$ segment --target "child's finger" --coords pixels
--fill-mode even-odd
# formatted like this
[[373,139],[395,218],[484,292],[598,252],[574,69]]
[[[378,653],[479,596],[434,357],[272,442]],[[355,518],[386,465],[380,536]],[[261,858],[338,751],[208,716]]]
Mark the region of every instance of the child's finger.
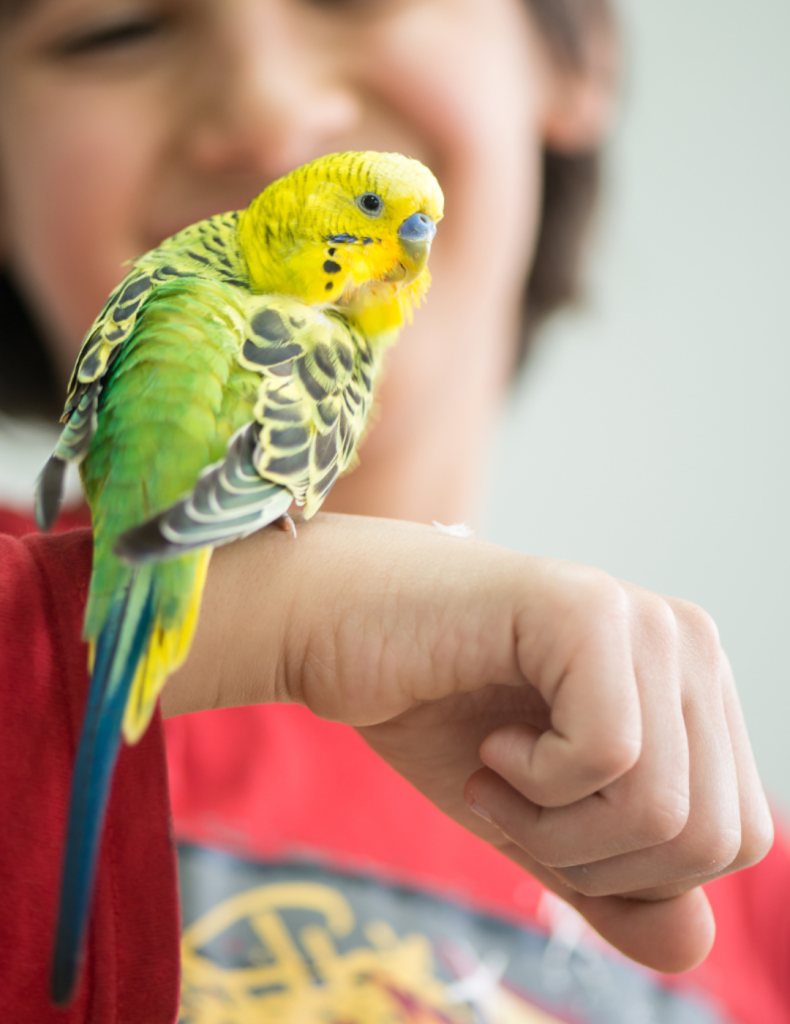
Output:
[[[771,818],[755,765],[729,662],[718,641],[718,634],[706,614],[689,603],[668,599],[676,610],[686,650],[692,653],[684,687],[684,704],[691,749],[691,809],[687,826],[675,840],[644,854],[627,858],[627,866],[620,857],[596,866],[596,882],[609,892],[614,884],[621,893],[629,877],[637,883],[628,894],[656,899],[674,896],[686,889],[756,863],[771,847],[773,832]],[[699,684],[698,664],[701,656],[714,667],[707,689]],[[710,649],[705,653],[705,635]],[[574,885],[573,872],[567,878]]]
[[[506,726],[490,734],[481,746],[481,759],[511,786],[497,786],[484,772],[470,781],[468,789],[478,805],[487,808],[500,827],[545,866],[562,867],[584,865],[655,846],[675,838],[686,825],[689,808],[689,753],[687,732],[683,714],[677,630],[667,628],[665,614],[631,615],[637,661],[636,675],[643,726],[641,757],[633,768],[608,786],[568,806],[542,808],[518,795],[527,792],[531,781],[525,772],[524,745],[535,743],[535,730],[523,725]],[[605,743],[612,728],[607,726],[601,739]]]
[[582,896],[572,900],[572,904],[609,943],[632,959],[660,972],[673,973],[690,970],[703,961],[710,951],[715,937],[715,922],[711,908],[703,889],[696,888],[679,896],[659,901],[643,901],[618,897],[592,898]]
[[742,841],[738,854],[730,866],[730,870],[738,870],[755,864],[765,856],[773,842],[773,824],[768,804],[757,770],[730,664],[726,655],[723,651],[723,660],[721,672],[725,715],[735,757],[740,808]]
[[[713,622],[695,606],[628,588],[632,606],[631,629],[644,728],[642,755],[634,769],[603,790],[569,807],[540,809],[484,772],[472,777],[467,788],[468,799],[489,812],[497,827],[544,865],[555,869],[573,888],[590,896],[652,891],[664,886],[687,887],[728,868],[738,855],[741,843],[740,811],[735,760],[724,710],[721,674],[725,661]],[[523,782],[512,727],[495,733],[483,743],[483,760],[521,792]]]
[[[526,681],[538,690],[551,710],[551,727],[542,733],[516,725],[505,727],[482,745],[481,756],[486,763],[507,765],[508,777],[527,798],[543,807],[564,807],[594,793],[632,769],[641,754],[641,714],[631,648],[628,599],[622,587],[604,574],[574,566],[558,566],[544,578],[541,594],[533,597],[525,611],[516,620],[516,645],[519,666]],[[574,601],[568,602],[568,574],[573,574]]]
[[[773,843],[773,824],[768,804],[757,771],[730,665],[726,655],[722,650],[719,678],[722,693],[724,714],[733,752],[736,779],[729,783],[728,794],[735,799],[736,791],[740,821],[740,844],[735,856],[720,870],[711,875],[707,864],[698,878],[689,880],[693,883],[709,882],[723,875],[754,865],[766,855]],[[689,887],[688,879],[683,886],[668,886],[654,891],[651,896],[672,896]]]
[[497,844],[500,850],[527,870],[545,886],[577,910],[604,939],[631,959],[655,970],[668,973],[687,971],[698,965],[709,954],[715,935],[715,924],[712,911],[703,890],[696,888],[671,898],[652,900],[636,899],[617,896],[591,897],[580,894],[564,884],[551,870],[538,863],[517,846]]

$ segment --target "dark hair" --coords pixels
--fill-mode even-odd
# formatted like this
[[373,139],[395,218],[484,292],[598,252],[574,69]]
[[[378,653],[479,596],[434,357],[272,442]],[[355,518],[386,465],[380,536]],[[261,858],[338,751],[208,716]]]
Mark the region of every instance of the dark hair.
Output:
[[[521,334],[517,356],[517,367],[522,365],[529,351],[537,330],[551,313],[581,298],[581,265],[585,242],[599,195],[601,174],[601,154],[598,149],[573,155],[545,149],[543,157],[543,202],[533,265],[526,283]],[[614,34],[614,24],[609,0],[527,0],[528,6],[558,65],[569,72],[584,72],[588,67],[590,41],[595,33]]]
[[[581,255],[599,190],[600,155],[599,151],[570,155],[547,150],[544,154],[542,212],[532,270],[526,283],[523,322],[517,362],[522,365],[540,324],[555,310],[579,298]],[[55,420],[61,412],[63,400],[49,354],[31,314],[7,270],[0,272],[0,412]],[[583,71],[587,65],[590,34],[612,26],[608,0],[527,0],[528,6],[557,63],[571,71]]]
[[24,304],[7,271],[0,272],[0,412],[16,416],[32,416],[49,420],[57,420],[62,411],[65,397],[61,392],[52,361],[31,314]]

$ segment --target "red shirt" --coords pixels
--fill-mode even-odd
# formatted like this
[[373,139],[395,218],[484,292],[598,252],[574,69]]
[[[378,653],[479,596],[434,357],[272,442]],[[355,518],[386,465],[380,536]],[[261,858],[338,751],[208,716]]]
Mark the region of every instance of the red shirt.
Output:
[[0,818],[3,836],[0,845],[2,982],[0,986],[0,1020],[9,1024],[75,1024],[89,1021],[104,1024],[172,1024],[178,1004],[179,925],[174,852],[171,837],[164,744],[159,716],[138,746],[122,749],[115,774],[101,852],[82,981],[75,1001],[67,1011],[57,1010],[49,1002],[49,973],[71,776],[88,684],[87,649],[80,638],[93,547],[88,529],[51,537],[33,535],[21,540],[0,534],[0,779]]
[[[352,728],[319,720],[302,707],[274,705],[182,716],[165,722],[174,819],[178,836],[253,858],[320,862],[332,871],[366,874],[389,884],[405,885],[515,924],[545,930],[547,922],[540,910],[544,889],[523,870],[446,817],[372,752]],[[711,954],[699,968],[680,976],[663,976],[634,967],[665,988],[705,996],[727,1013],[720,1019],[748,1024],[790,1023],[790,844],[780,834],[770,854],[756,867],[719,879],[705,887],[717,920],[717,937]]]

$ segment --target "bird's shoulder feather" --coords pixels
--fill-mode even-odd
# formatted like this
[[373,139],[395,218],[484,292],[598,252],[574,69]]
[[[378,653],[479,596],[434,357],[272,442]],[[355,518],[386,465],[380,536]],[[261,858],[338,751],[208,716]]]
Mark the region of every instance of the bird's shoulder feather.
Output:
[[84,340],[73,370],[63,417],[67,422],[87,391],[98,392],[92,385],[101,380],[123,344],[132,334],[142,311],[159,287],[191,279],[195,282],[208,280],[243,289],[249,287],[245,263],[237,242],[237,227],[238,213],[234,211],[212,217],[191,225],[134,261],[131,270],[111,293]]
[[289,296],[251,296],[248,300],[248,328],[239,358],[240,365],[262,375],[254,414],[260,429],[255,465],[262,477],[287,487],[300,505],[304,504],[307,518],[317,510],[339,474],[351,466],[372,403],[373,385],[379,366],[379,351],[336,310],[308,306]]

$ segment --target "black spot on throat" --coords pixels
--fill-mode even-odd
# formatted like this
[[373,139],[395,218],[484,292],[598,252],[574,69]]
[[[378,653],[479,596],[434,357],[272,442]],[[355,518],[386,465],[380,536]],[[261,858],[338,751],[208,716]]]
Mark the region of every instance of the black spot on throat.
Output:
[[336,274],[342,269],[340,264],[332,260],[326,260],[323,264],[323,268],[326,273],[331,274]]

